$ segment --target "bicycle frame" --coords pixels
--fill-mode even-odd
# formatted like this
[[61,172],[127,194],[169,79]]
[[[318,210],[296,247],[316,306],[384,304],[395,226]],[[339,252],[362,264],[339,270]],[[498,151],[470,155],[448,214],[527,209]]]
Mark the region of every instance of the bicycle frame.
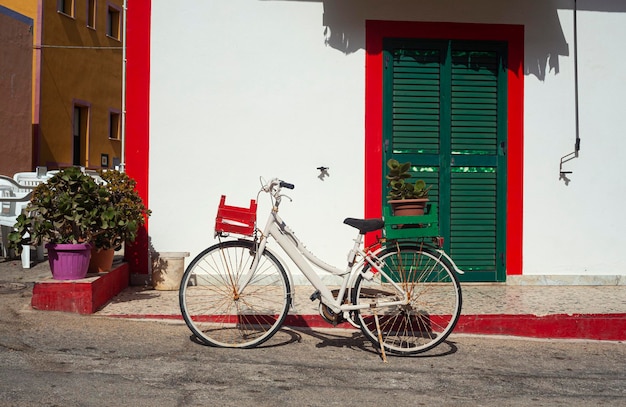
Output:
[[[361,249],[362,235],[354,239],[354,245],[350,252],[346,269],[342,270],[326,263],[309,251],[280,217],[277,212],[277,204],[268,218],[264,229],[260,230],[261,236],[248,278],[244,278],[239,287],[239,291],[243,291],[255,273],[261,253],[266,249],[268,238],[271,236],[301,271],[314,288],[318,290],[321,296],[321,302],[328,306],[336,313],[341,312],[347,313],[354,310],[367,308],[371,305],[363,305],[359,306],[342,303],[347,290],[352,287],[357,276],[357,270],[361,270],[366,262],[372,266],[374,271],[382,273],[401,295],[402,300],[386,302],[377,305],[381,306],[402,305],[407,303],[408,299],[406,293],[379,267],[380,260],[375,255],[382,250],[381,246],[373,252],[365,252]],[[342,276],[342,283],[336,298],[332,292],[316,273],[311,264],[333,275]],[[359,260],[355,262],[356,256],[360,256]]]

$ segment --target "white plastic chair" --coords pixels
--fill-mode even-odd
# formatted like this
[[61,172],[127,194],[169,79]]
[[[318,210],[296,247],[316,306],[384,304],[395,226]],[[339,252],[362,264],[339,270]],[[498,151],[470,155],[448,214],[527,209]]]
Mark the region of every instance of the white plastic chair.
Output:
[[[19,184],[15,179],[0,175],[0,224],[2,239],[3,257],[9,256],[8,247],[8,235],[13,229],[18,215],[21,214],[28,204],[33,190],[35,186]],[[30,253],[31,247],[24,244],[21,257],[23,268],[30,268]],[[37,246],[37,257],[39,261],[44,259],[43,245]]]
[[13,179],[21,186],[30,187],[28,188],[33,188],[46,181],[51,177],[46,174],[42,176],[38,175],[37,172],[19,172],[13,175]]

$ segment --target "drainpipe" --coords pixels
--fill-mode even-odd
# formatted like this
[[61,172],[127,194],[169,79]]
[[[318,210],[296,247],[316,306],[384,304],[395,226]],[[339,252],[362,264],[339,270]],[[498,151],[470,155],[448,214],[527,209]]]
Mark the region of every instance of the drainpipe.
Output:
[[120,134],[121,144],[120,171],[125,173],[126,146],[125,148],[126,140],[126,83],[126,46],[127,40],[126,36],[127,32],[126,26],[127,0],[124,0],[123,4],[122,19],[122,75],[121,98],[121,136]]
[[574,0],[574,12],[573,16],[574,28],[574,48],[573,52],[574,58],[575,93],[575,141],[574,152],[568,154],[562,157],[560,161],[560,174],[559,179],[564,180],[566,186],[569,184],[570,180],[567,175],[572,173],[572,171],[563,171],[563,164],[579,156],[580,145],[579,112],[579,98],[578,59],[577,18],[577,0]]

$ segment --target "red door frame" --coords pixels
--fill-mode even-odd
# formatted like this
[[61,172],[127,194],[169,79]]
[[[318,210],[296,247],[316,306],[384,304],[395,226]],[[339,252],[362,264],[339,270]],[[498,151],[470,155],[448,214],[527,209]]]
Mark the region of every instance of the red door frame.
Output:
[[[132,1],[128,1],[126,17],[126,80],[127,86],[126,90],[125,143],[125,169],[128,174],[137,181],[137,189],[146,206],[149,207],[148,195],[149,187],[149,151],[150,139],[149,135],[150,89],[150,37],[151,15],[151,0]],[[147,219],[145,226],[140,232],[134,244],[128,245],[125,250],[125,259],[129,264],[131,274],[149,274],[148,225]]]
[[[524,54],[524,27],[519,25],[417,22],[383,21],[367,20],[366,26],[365,153],[365,217],[380,217],[382,213],[382,127],[383,111],[382,82],[383,74],[382,47],[384,38],[406,38],[503,41],[508,42],[508,98],[507,102],[508,132],[507,161],[507,225],[506,248],[506,275],[522,275],[523,179],[523,116],[524,82],[523,68]],[[366,243],[373,243],[375,236],[369,235]]]

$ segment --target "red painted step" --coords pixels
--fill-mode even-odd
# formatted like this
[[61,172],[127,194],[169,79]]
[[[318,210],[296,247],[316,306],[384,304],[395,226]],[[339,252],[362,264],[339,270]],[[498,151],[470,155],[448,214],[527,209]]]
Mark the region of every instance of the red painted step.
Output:
[[123,263],[106,273],[91,274],[86,278],[78,280],[54,280],[50,279],[35,283],[31,303],[33,309],[72,312],[82,314],[93,314],[115,296],[128,287],[130,278],[128,263]]

